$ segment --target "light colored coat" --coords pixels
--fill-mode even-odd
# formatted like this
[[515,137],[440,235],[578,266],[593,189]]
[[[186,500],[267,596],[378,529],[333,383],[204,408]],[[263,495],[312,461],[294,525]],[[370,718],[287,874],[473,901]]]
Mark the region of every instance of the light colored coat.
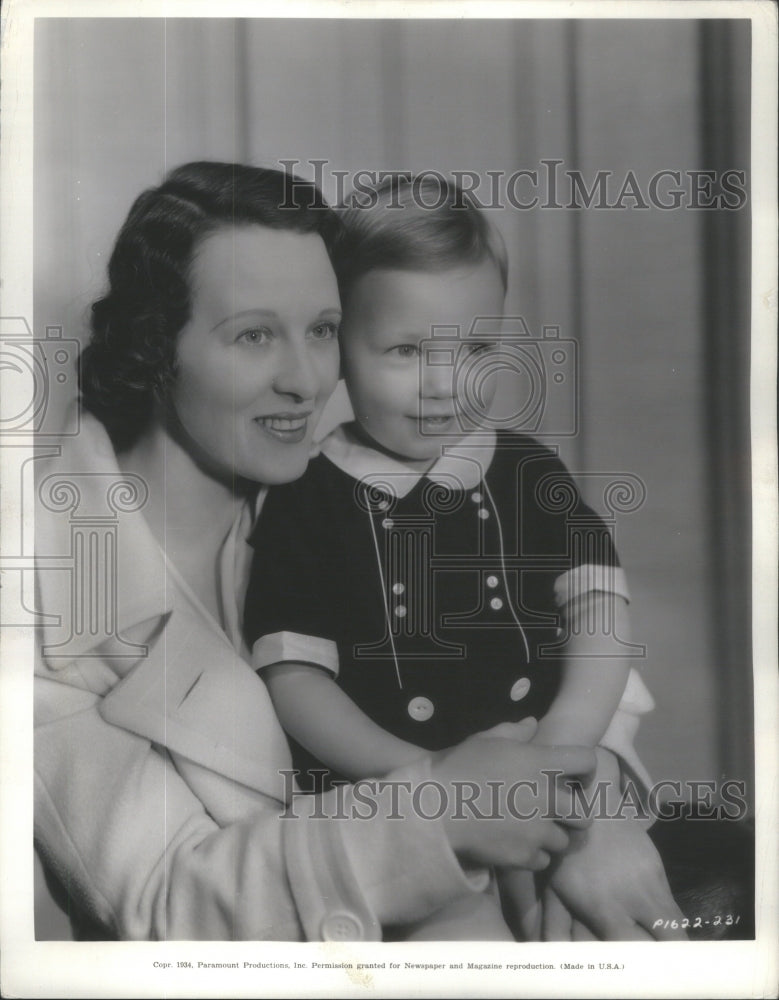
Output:
[[[365,810],[352,789],[322,797],[294,797],[293,816],[281,819],[289,789],[290,752],[262,680],[253,672],[240,639],[239,610],[250,553],[246,538],[255,512],[245,508],[223,547],[219,569],[226,631],[206,611],[157,545],[143,517],[145,484],[119,471],[109,439],[99,422],[87,415],[38,478],[36,522],[38,608],[47,617],[38,642],[35,702],[35,839],[39,853],[79,906],[122,939],[381,939],[381,925],[419,920],[461,897],[483,892],[489,874],[462,871],[439,823],[407,812],[403,822],[388,820],[389,802],[378,802],[377,816],[370,823],[350,815]],[[638,767],[631,743],[639,715],[650,704],[640,698],[624,704],[611,728],[610,746]],[[430,775],[425,762],[393,775],[415,785]],[[349,819],[316,818],[341,812]]]

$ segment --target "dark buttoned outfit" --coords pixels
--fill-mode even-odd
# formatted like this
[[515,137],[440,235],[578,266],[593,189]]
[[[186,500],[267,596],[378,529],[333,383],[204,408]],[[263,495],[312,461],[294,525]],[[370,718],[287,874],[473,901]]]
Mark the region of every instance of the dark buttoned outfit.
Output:
[[[563,643],[560,609],[578,565],[597,561],[598,588],[622,576],[607,527],[583,501],[563,464],[554,453],[527,436],[500,431],[487,449],[477,437],[462,444],[424,475],[395,466],[388,472],[380,455],[371,467],[370,452],[362,446],[328,449],[313,459],[303,479],[271,490],[252,539],[256,554],[245,605],[246,636],[258,668],[283,659],[304,660],[330,670],[349,697],[378,724],[397,737],[430,750],[443,749],[500,722],[545,715],[559,688]],[[296,746],[295,765],[303,770],[324,765]]]

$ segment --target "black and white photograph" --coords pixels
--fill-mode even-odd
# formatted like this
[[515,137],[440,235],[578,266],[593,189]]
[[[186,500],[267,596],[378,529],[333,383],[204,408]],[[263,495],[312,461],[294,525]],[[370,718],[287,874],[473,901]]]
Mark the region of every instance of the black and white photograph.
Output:
[[776,7],[759,2],[379,4],[12,3],[3,10],[2,148],[1,421],[2,496],[0,986],[7,997],[162,996],[777,996]]

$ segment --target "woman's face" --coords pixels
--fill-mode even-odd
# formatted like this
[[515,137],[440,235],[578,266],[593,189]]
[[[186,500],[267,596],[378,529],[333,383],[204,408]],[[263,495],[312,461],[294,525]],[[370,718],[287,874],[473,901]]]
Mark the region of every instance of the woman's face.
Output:
[[203,239],[192,266],[192,317],[180,333],[177,345],[177,374],[172,390],[172,406],[198,458],[221,475],[272,484],[290,481],[302,475],[308,462],[312,435],[322,409],[335,386],[339,367],[337,332],[341,314],[336,280],[323,241],[318,235],[275,230],[258,225],[221,228]]

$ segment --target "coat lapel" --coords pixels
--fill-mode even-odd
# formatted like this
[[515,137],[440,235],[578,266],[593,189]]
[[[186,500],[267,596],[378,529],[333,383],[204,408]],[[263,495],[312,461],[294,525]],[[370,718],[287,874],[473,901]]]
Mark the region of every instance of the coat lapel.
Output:
[[206,626],[183,603],[171,612],[159,637],[143,660],[103,699],[99,711],[107,721],[131,731],[207,769],[278,800],[283,800],[284,782],[280,770],[292,767],[286,739],[277,719],[265,685],[248,664],[233,649],[226,638]]
[[[37,582],[46,619],[40,637],[47,668],[56,673],[76,660],[103,659],[120,678],[101,702],[100,713],[108,721],[168,749],[174,755],[263,794],[281,800],[284,786],[279,770],[291,768],[290,751],[264,684],[214,621],[185,594],[143,517],[143,487],[121,471],[103,425],[85,413],[78,433],[40,475],[37,488],[36,531]],[[230,627],[239,641],[236,571],[241,540],[230,534],[230,550],[220,569],[232,578],[224,582],[223,598],[232,600]],[[114,542],[111,578],[89,577],[95,567],[104,570],[103,550],[84,562],[74,545],[96,545],[110,535]],[[110,594],[116,599],[112,607],[85,623],[84,608]]]

